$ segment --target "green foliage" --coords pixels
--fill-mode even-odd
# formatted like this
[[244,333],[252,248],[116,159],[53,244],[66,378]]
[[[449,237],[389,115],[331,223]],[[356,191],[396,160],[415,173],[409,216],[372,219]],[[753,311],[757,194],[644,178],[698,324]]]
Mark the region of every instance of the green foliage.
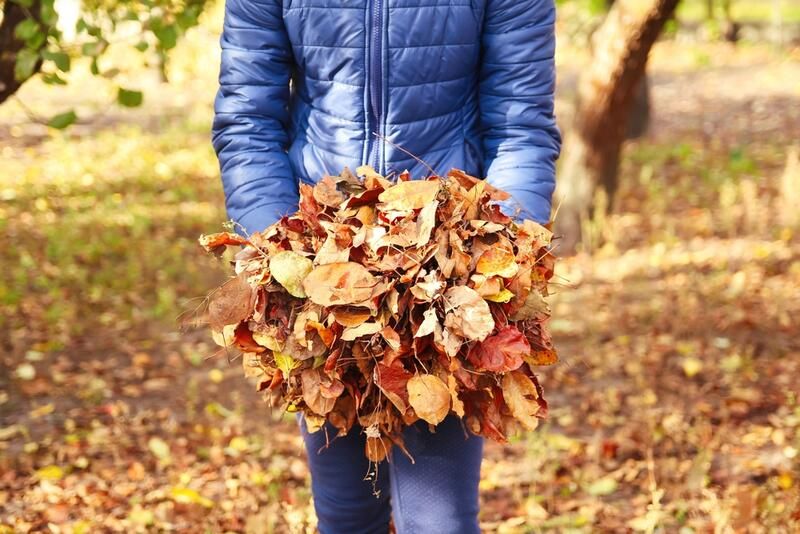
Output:
[[119,105],[126,107],[137,107],[141,105],[143,101],[143,92],[134,90],[129,90],[122,88],[118,88],[117,101]]
[[74,110],[70,110],[70,111],[58,114],[51,118],[48,124],[50,127],[58,129],[63,129],[74,123],[77,119],[77,116]]
[[[169,53],[188,30],[198,24],[199,16],[208,4],[207,0],[148,0],[137,2],[118,0],[89,0],[82,3],[81,16],[77,22],[75,39],[67,42],[57,27],[58,15],[54,7],[54,0],[42,0],[38,4],[31,0],[12,0],[27,9],[29,16],[14,28],[14,36],[25,45],[15,56],[15,79],[21,83],[39,73],[45,83],[52,85],[66,85],[69,81],[57,73],[69,72],[72,60],[83,57],[91,58],[90,69],[93,75],[114,79],[121,71],[115,68],[105,69],[102,61],[113,42],[117,46],[129,46],[133,53],[143,54],[163,65],[167,62]],[[142,92],[120,88],[117,97],[117,104],[126,107],[138,107],[143,100]],[[72,110],[53,117],[48,124],[61,128],[73,122],[65,120],[75,114]],[[120,27],[125,24],[125,44],[119,43]],[[137,33],[130,37],[131,28],[136,28]]]

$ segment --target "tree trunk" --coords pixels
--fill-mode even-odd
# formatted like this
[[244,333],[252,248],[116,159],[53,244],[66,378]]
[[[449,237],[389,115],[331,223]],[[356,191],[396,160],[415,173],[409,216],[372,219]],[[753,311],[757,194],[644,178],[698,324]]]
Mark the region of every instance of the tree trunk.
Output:
[[596,188],[601,185],[606,191],[609,209],[617,186],[620,151],[628,130],[632,106],[641,87],[649,53],[666,23],[675,11],[680,0],[650,0],[650,7],[642,13],[626,8],[631,0],[617,0],[594,38],[592,65],[579,81],[577,110],[572,130],[566,136],[564,147],[565,157],[558,180],[560,206],[555,223],[558,233],[562,235],[561,251],[572,252],[581,238],[581,228],[590,215]]
[[[6,0],[2,3],[3,16],[0,26],[0,105],[4,102],[18,90],[25,80],[17,80],[14,73],[17,55],[24,47],[24,43],[15,37],[14,32],[17,25],[22,21],[29,17],[29,13],[34,14],[38,17],[41,6],[41,0],[35,0],[28,9],[13,1]],[[37,72],[41,65],[40,60],[35,69]]]

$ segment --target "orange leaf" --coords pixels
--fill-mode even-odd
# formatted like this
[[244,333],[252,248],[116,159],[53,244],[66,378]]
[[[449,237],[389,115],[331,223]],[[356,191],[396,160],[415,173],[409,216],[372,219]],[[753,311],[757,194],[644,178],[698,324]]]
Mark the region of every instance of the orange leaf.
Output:
[[433,425],[436,425],[445,419],[449,411],[451,398],[448,387],[437,377],[433,375],[428,374],[424,375],[417,375],[408,380],[407,387],[409,398],[409,402],[416,413],[420,418]]

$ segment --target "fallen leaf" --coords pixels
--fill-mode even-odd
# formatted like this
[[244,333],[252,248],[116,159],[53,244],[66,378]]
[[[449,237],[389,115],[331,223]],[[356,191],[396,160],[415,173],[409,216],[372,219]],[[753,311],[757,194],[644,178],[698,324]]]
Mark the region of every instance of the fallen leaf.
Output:
[[344,200],[344,195],[336,189],[336,184],[331,176],[325,176],[314,186],[313,195],[316,201],[323,205],[333,207],[338,207]]
[[303,285],[304,280],[313,268],[313,264],[311,260],[293,251],[283,251],[278,253],[270,259],[269,266],[272,277],[287,290],[290,295],[299,298],[304,298],[307,296]]
[[296,369],[300,365],[300,361],[294,359],[291,355],[280,352],[274,352],[273,354],[276,367],[282,372],[284,379],[288,379],[292,370]]
[[514,417],[528,430],[535,430],[538,425],[538,421],[537,414],[539,413],[540,407],[537,401],[538,397],[537,389],[531,380],[521,372],[517,371],[512,371],[504,375],[502,382],[503,397],[509,409]]
[[438,324],[438,320],[435,308],[431,307],[423,313],[423,320],[414,335],[415,338],[419,338],[428,335],[433,334]]
[[214,502],[198,493],[196,490],[184,487],[173,487],[170,492],[170,496],[175,502],[185,504],[197,504],[206,508],[210,508],[214,507]]
[[370,336],[381,331],[383,327],[380,323],[374,322],[365,322],[358,326],[347,328],[346,327],[342,333],[341,338],[344,341],[352,341],[358,338],[366,336]]
[[154,436],[148,440],[148,448],[154,456],[160,460],[166,462],[170,461],[171,457],[171,451],[169,445],[162,439],[158,437]]
[[446,306],[445,326],[451,329],[460,336],[473,341],[482,341],[494,330],[494,320],[488,305],[476,291],[466,286],[453,286],[446,291],[444,295]]
[[303,287],[310,301],[323,306],[330,306],[362,303],[371,297],[378,280],[362,265],[352,262],[334,263],[319,266],[313,269],[303,280]]
[[310,409],[315,413],[323,416],[332,410],[335,404],[335,398],[330,398],[323,395],[320,388],[321,380],[321,374],[319,370],[315,369],[306,369],[301,374],[302,387],[303,389],[302,395],[303,399]]
[[379,206],[382,211],[399,210],[412,210],[422,208],[434,201],[439,192],[441,185],[439,180],[414,180],[399,183],[385,190],[378,196],[378,200],[383,204]]
[[497,334],[488,337],[483,341],[473,346],[468,354],[468,358],[478,370],[482,370],[502,373],[514,370],[521,366],[525,357],[530,354],[531,348],[525,336],[515,327],[508,325],[499,330]]
[[484,251],[478,260],[475,268],[477,272],[486,276],[499,276],[505,278],[511,278],[518,272],[519,268],[514,255],[511,251],[501,247],[492,247]]
[[445,419],[449,411],[451,399],[449,389],[438,377],[429,374],[413,376],[407,384],[410,405],[418,416],[430,424],[436,425]]

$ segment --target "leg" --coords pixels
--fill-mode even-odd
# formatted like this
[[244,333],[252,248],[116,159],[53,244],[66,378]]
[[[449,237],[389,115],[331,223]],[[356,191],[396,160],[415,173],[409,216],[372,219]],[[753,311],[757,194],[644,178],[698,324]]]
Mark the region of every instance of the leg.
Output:
[[390,465],[390,475],[393,515],[398,534],[436,533],[441,534],[479,534],[478,511],[478,489],[483,448],[483,439],[470,434],[466,435],[459,418],[451,415],[436,427],[435,432],[430,434],[427,423],[421,422],[405,430],[404,439],[407,448],[414,459],[414,463],[395,447]]
[[[388,533],[390,514],[388,471],[385,461],[378,466],[378,478],[373,486],[373,480],[365,480],[369,470],[369,463],[364,454],[365,438],[360,427],[355,426],[347,436],[333,439],[337,431],[328,425],[327,431],[331,439],[328,447],[324,428],[313,434],[308,433],[305,423],[301,418],[300,424],[307,452],[312,481],[312,489],[320,534],[384,534]],[[373,490],[378,491],[379,495],[375,495]]]

